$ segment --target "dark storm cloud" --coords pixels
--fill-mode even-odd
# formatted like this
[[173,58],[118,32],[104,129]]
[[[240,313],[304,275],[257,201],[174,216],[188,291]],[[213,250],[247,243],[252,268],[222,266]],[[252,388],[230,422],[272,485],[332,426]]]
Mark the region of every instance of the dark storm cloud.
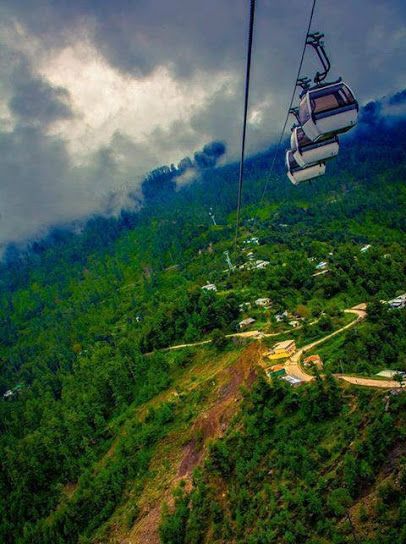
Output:
[[[74,36],[85,34],[91,38],[108,61],[125,72],[147,76],[157,65],[170,65],[178,76],[186,77],[197,69],[221,70],[226,69],[240,69],[244,57],[248,4],[248,0],[207,0],[203,2],[196,0],[142,0],[130,2],[126,0],[84,0],[80,2],[43,0],[39,2],[28,0],[3,2],[4,16],[17,18],[51,47],[63,46]],[[367,85],[372,86],[371,91],[391,84],[391,91],[405,75],[402,61],[405,44],[405,3],[400,0],[385,0],[378,2],[374,0],[324,0],[317,4],[313,28],[327,33],[327,44],[338,72],[350,73],[355,85],[367,91]],[[284,88],[287,82],[291,83],[295,70],[311,4],[302,0],[281,1],[263,0],[257,3],[257,11],[254,61],[258,68],[256,75],[260,84],[271,84],[271,89]]]
[[34,9],[32,0],[17,0],[4,4],[4,9],[9,17],[16,17],[24,23],[30,31],[44,39],[50,47],[57,47],[69,40],[72,33],[80,32],[84,27],[91,29],[92,37],[100,50],[110,62],[124,71],[146,76],[159,64],[171,64],[178,75],[186,76],[199,67],[218,67],[219,62],[223,65],[235,60],[235,46],[239,44],[244,36],[245,2],[228,0],[220,2],[213,0],[202,2],[183,0],[142,0],[130,2],[126,0],[83,0],[79,2],[42,0],[38,5],[38,11]]
[[224,155],[226,151],[226,146],[224,142],[218,141],[214,141],[210,143],[205,145],[202,151],[195,152],[194,157],[194,161],[197,168],[202,169],[214,167],[218,161],[220,157]]
[[21,61],[19,66],[15,70],[11,79],[12,91],[13,95],[9,102],[9,107],[12,113],[15,114],[19,121],[25,123],[31,123],[43,125],[48,125],[60,119],[66,119],[74,116],[69,103],[69,94],[66,89],[59,87],[54,87],[39,77],[33,74],[26,62]]

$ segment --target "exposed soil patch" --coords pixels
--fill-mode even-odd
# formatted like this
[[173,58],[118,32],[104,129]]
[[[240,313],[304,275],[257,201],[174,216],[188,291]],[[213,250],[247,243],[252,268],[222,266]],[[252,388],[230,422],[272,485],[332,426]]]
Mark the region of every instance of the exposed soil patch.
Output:
[[253,343],[246,348],[235,363],[218,374],[217,379],[220,384],[213,397],[207,401],[210,407],[198,415],[193,424],[191,432],[192,437],[180,453],[178,468],[170,482],[157,501],[150,505],[145,510],[134,526],[129,537],[121,541],[122,544],[159,544],[159,527],[161,512],[161,505],[166,501],[170,506],[173,502],[172,491],[181,479],[186,481],[186,488],[190,490],[192,472],[203,460],[207,451],[207,447],[210,440],[222,436],[227,428],[238,407],[238,402],[241,398],[241,386],[250,387],[254,382],[256,375],[256,369],[261,353],[260,343]]
[[160,541],[159,536],[158,529],[160,521],[161,511],[160,505],[157,505],[149,511],[137,524],[135,530],[132,534],[131,539],[125,540],[120,544],[144,543],[142,544],[159,544]]
[[241,399],[240,387],[243,385],[250,387],[256,377],[255,366],[260,355],[260,349],[258,344],[251,344],[241,355],[235,364],[223,371],[224,377],[220,375],[220,381],[225,383],[219,387],[214,405],[207,411],[202,413],[196,420],[193,426],[193,430],[194,438],[185,446],[181,463],[179,467],[178,476],[183,477],[190,475],[195,467],[199,464],[203,457],[208,440],[221,436],[227,428],[230,421],[236,410],[235,403]]

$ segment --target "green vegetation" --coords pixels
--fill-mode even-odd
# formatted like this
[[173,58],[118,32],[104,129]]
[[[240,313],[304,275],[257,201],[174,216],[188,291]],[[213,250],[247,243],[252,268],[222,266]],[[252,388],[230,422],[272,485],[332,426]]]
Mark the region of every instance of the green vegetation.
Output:
[[175,492],[174,512],[164,509],[160,532],[163,544],[215,543],[232,542],[250,544],[269,542],[298,543],[306,541],[316,544],[361,542],[371,544],[402,543],[406,537],[404,518],[406,490],[406,463],[404,438],[406,398],[402,395],[393,398],[387,412],[382,394],[365,391],[343,393],[332,377],[324,382],[319,379],[314,383],[296,390],[277,382],[272,386],[260,378],[245,399],[241,410],[225,437],[213,443],[206,464],[195,473],[193,491],[187,494],[181,487]]

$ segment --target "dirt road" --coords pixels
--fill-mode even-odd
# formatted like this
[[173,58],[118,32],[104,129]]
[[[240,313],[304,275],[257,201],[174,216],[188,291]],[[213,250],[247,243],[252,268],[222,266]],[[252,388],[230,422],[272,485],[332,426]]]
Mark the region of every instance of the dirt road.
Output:
[[[290,329],[274,333],[263,333],[262,331],[256,330],[244,331],[246,332],[233,333],[225,335],[226,338],[247,338],[258,339],[266,337],[271,337],[280,335],[297,330],[302,327],[298,327],[294,329]],[[213,341],[209,338],[208,340],[200,341],[193,343],[188,343],[176,345],[171,346],[167,348],[163,348],[162,351],[171,350],[175,350],[184,348],[197,346],[211,343]]]
[[287,361],[285,366],[287,374],[294,376],[306,382],[313,380],[313,376],[305,372],[303,368],[300,365],[300,360],[302,355],[316,346],[341,333],[347,329],[352,327],[367,316],[365,309],[355,308],[347,310],[344,312],[356,314],[358,318],[348,324],[318,340],[311,343],[296,351],[291,358]]
[[[352,327],[366,317],[366,304],[361,304],[350,309],[345,310],[346,313],[351,313],[357,316],[355,320],[330,334],[299,349],[287,362],[285,366],[287,374],[298,378],[305,382],[309,382],[315,378],[306,372],[300,365],[300,360],[302,355],[316,346]],[[385,380],[370,378],[362,378],[349,375],[339,374],[335,374],[335,377],[355,385],[380,388],[399,388],[400,384],[393,380]]]
[[364,378],[349,376],[350,375],[335,374],[335,377],[343,380],[349,383],[356,385],[371,387],[380,388],[389,388],[393,389],[401,387],[400,386],[399,382],[392,380],[381,380],[370,378]]
[[[285,366],[287,374],[298,378],[305,382],[313,381],[314,376],[308,373],[301,367],[300,362],[302,355],[312,349],[316,346],[327,341],[333,337],[356,325],[366,317],[366,304],[363,303],[343,311],[356,315],[356,319],[337,330],[303,347],[294,353],[292,357],[288,359]],[[336,377],[352,384],[370,387],[383,388],[400,388],[399,383],[393,380],[385,380],[370,378],[362,378],[349,375],[339,374],[335,374]],[[234,333],[226,335],[227,339],[235,337],[258,339],[282,335],[302,327],[298,327],[295,329],[290,329],[275,333],[264,333],[258,330],[247,331],[238,333]],[[211,339],[192,343],[176,345],[165,348],[165,350],[173,350],[202,345],[212,343]]]

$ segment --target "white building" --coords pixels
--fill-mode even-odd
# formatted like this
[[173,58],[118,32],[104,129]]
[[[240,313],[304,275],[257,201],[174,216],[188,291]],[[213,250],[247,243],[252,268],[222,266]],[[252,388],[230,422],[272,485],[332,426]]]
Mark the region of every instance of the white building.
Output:
[[397,309],[401,309],[406,307],[406,293],[405,293],[389,301],[388,300],[388,305],[392,308]]
[[243,243],[247,245],[259,245],[259,239],[256,237],[251,237],[251,238],[244,240]]
[[266,298],[266,297],[264,298],[259,298],[255,300],[255,302],[256,306],[265,308],[269,308],[270,307],[272,303],[270,298]]
[[246,328],[253,324],[256,320],[253,318],[250,317],[243,320],[239,323],[239,328],[242,329]]
[[396,375],[400,375],[404,378],[406,375],[406,373],[401,371],[386,369],[387,370],[383,370],[376,374],[377,376],[385,378],[394,379],[394,378]]
[[270,264],[269,261],[262,260],[258,260],[256,261],[255,262],[255,268],[258,269],[262,269],[266,267]]
[[289,320],[289,325],[294,328],[296,328],[300,326],[300,322],[297,320],[291,320],[290,322]]
[[295,387],[301,384],[302,382],[302,380],[301,379],[291,375],[285,375],[287,376],[282,376],[281,379],[285,381],[291,385],[291,386]]
[[286,310],[282,313],[279,313],[275,315],[275,319],[277,322],[281,322],[282,321],[286,318],[288,317],[288,313]]
[[245,263],[241,265],[240,265],[239,269],[242,270],[246,269],[247,270],[259,269],[263,269],[269,265],[269,261],[259,260],[253,261],[255,260],[250,260]]
[[210,291],[217,291],[217,288],[215,284],[211,283],[208,283],[200,288],[203,290]]

